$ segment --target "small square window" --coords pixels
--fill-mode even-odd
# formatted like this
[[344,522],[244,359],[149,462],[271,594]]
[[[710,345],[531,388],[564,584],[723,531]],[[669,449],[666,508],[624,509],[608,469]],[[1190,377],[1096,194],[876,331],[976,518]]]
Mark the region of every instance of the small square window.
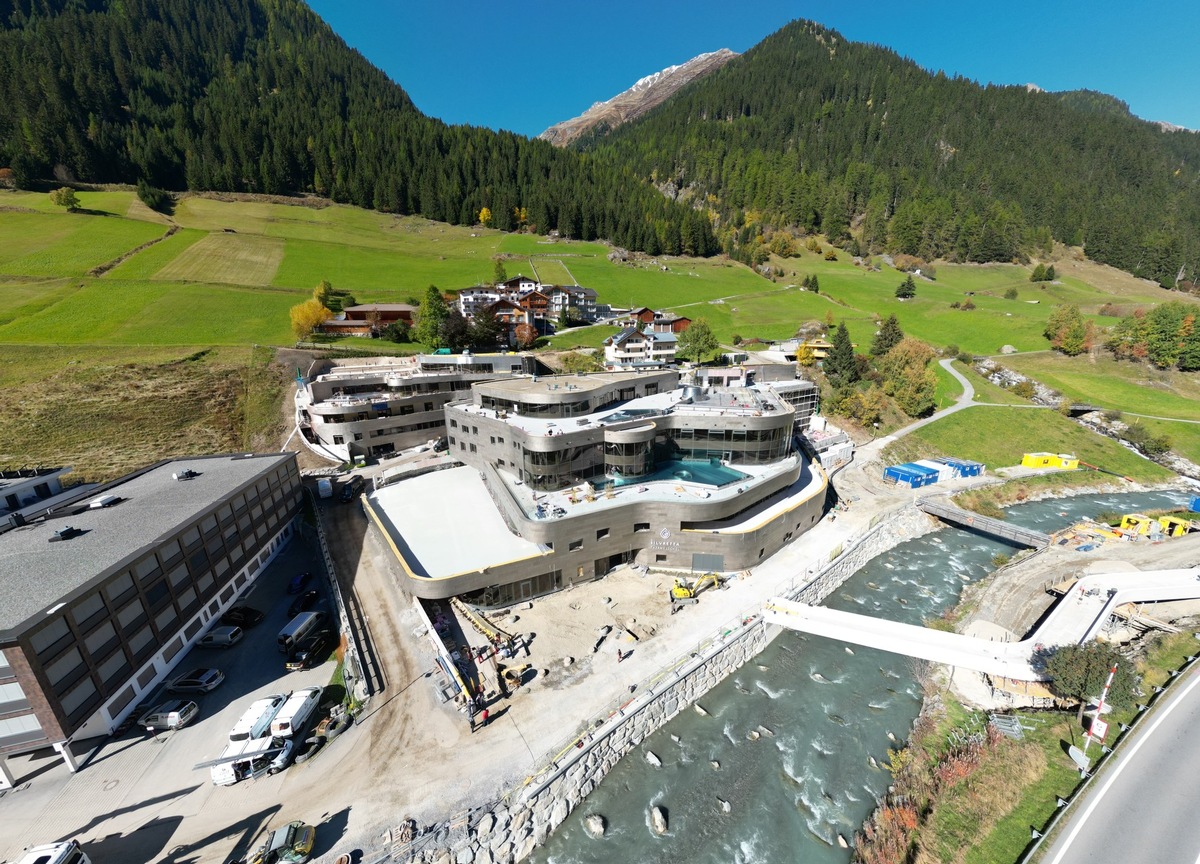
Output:
[[450,427],[455,429],[458,428],[457,423],[457,421],[451,418],[450,423]]
[[634,532],[647,532],[651,529],[649,523],[640,522],[634,524]]
[[609,529],[605,528],[596,530],[596,539],[599,540],[606,538],[609,534]]
[[655,554],[655,563],[662,563],[666,562],[667,558],[667,554]]
[[477,446],[473,443],[469,445],[469,450],[473,453],[477,452]]
[[583,540],[579,539],[570,542],[569,547],[569,551],[575,551],[581,549],[583,545]]
[[760,550],[758,554],[758,558],[761,559],[764,557],[765,552],[765,548],[760,548]]

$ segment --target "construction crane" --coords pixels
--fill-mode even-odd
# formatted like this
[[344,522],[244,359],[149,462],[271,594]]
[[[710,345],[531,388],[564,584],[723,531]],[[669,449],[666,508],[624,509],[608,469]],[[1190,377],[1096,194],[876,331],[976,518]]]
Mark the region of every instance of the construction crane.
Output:
[[450,601],[452,607],[462,615],[474,629],[486,638],[491,645],[498,647],[504,645],[512,648],[515,641],[513,636],[489,621],[457,597],[453,597]]

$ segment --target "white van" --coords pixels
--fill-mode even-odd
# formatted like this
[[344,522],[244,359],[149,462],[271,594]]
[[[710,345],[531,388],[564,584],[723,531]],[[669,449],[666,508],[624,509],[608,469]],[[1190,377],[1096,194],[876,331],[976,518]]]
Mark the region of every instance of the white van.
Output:
[[256,701],[249,706],[235,725],[229,734],[229,742],[236,743],[262,738],[268,734],[272,722],[285,702],[287,697],[282,694],[277,694]]
[[318,610],[301,613],[293,618],[277,636],[279,652],[289,654],[299,642],[322,626],[325,620],[325,612]]
[[221,759],[228,760],[211,766],[210,771],[212,783],[218,786],[232,785],[242,780],[255,778],[267,773],[280,748],[276,743],[277,739],[263,737],[229,743],[221,754]]
[[319,685],[299,690],[293,692],[275,717],[271,724],[271,735],[278,737],[292,737],[297,731],[301,731],[317,706],[322,690]]
[[90,859],[80,848],[77,841],[72,840],[64,842],[43,845],[27,848],[21,858],[17,860],[16,864],[91,864]]
[[332,480],[326,476],[318,480],[318,493],[320,498],[325,499],[332,498],[333,494],[333,487]]

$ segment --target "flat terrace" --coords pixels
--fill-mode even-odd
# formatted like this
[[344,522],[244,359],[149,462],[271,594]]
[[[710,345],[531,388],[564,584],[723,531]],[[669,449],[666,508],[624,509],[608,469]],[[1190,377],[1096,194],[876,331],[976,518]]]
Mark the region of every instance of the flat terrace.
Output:
[[[630,400],[618,406],[610,405],[588,414],[572,418],[527,416],[510,411],[500,412],[465,401],[451,404],[449,408],[469,414],[499,419],[502,412],[504,422],[531,435],[547,437],[577,430],[581,427],[600,427],[640,420],[651,420],[674,413],[713,417],[740,416],[744,417],[769,415],[786,411],[788,406],[769,390],[755,387],[705,393],[701,399],[690,399],[684,387]],[[534,382],[529,378],[504,383],[507,392],[518,393],[529,387],[528,392],[544,393],[545,382]],[[612,373],[612,377],[622,381],[621,373]],[[632,373],[625,373],[623,378],[637,378]]]
[[514,561],[538,557],[548,551],[539,545],[512,534],[498,511],[484,482],[475,468],[463,466],[434,472],[398,482],[371,493],[370,499],[414,577],[439,578],[476,571]]
[[[63,515],[37,521],[0,534],[0,636],[53,605],[68,601],[83,588],[134,561],[169,534],[232,495],[234,489],[294,458],[293,453],[237,456],[201,457],[168,461],[102,489],[94,489]],[[102,509],[88,509],[86,504],[100,494],[117,496],[118,502]],[[74,530],[69,539],[49,543],[55,533],[69,526]],[[186,468],[196,473],[186,481],[175,480],[171,475]]]

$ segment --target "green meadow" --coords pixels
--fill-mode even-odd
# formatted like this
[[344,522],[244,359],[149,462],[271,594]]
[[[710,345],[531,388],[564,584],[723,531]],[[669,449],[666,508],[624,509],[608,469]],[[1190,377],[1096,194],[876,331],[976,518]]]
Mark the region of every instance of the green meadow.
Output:
[[[734,261],[665,256],[612,261],[608,245],[450,225],[320,202],[277,203],[204,196],[183,197],[170,217],[150,211],[129,191],[80,192],[81,211],[65,213],[41,193],[0,191],[0,366],[45,356],[56,370],[37,398],[54,401],[95,379],[85,365],[117,356],[150,378],[175,384],[190,370],[237,393],[240,380],[263,375],[243,353],[248,347],[293,345],[287,311],[324,279],[353,294],[359,302],[404,302],[417,298],[430,283],[450,292],[491,280],[498,257],[509,275],[537,275],[544,281],[595,288],[601,302],[617,307],[646,306],[709,322],[724,345],[736,337],[785,340],[808,322],[844,321],[860,350],[866,349],[881,319],[894,312],[905,332],[936,345],[990,355],[1009,343],[1022,352],[1046,350],[1042,329],[1055,304],[1073,302],[1102,326],[1099,308],[1110,301],[1125,308],[1184,298],[1137,280],[1107,273],[1105,291],[1087,282],[1085,265],[1065,263],[1059,283],[1032,285],[1025,267],[938,265],[936,281],[917,279],[917,297],[901,302],[893,294],[904,275],[887,266],[869,270],[840,253],[837,262],[807,251],[788,259],[773,259],[771,280]],[[1200,418],[1200,388],[1180,380],[1161,380],[1140,367],[1099,364],[1042,354],[1019,354],[1003,361],[1080,400],[1168,418],[1138,420],[1172,437],[1181,453],[1200,460],[1200,426],[1177,421]],[[979,442],[948,440],[946,452],[986,452],[986,441],[1011,431],[993,423],[963,427],[938,423],[917,435],[979,436]],[[551,347],[598,347],[615,327],[581,328],[551,339]],[[347,337],[329,347],[365,353],[418,349]],[[37,461],[54,461],[53,423],[40,425]],[[960,391],[955,381],[938,369],[938,405],[950,405]],[[979,401],[1022,401],[974,377]],[[1014,418],[1026,426],[1055,423],[1053,412],[1024,411]],[[34,455],[9,446],[0,466],[27,464]],[[191,428],[185,450],[201,452],[203,435]],[[121,461],[110,456],[92,461],[101,476]],[[805,276],[818,276],[819,294],[798,287]],[[1084,450],[1048,440],[1030,448]],[[75,454],[80,442],[74,439],[59,450]],[[227,430],[212,440],[232,441],[238,436]],[[975,309],[951,308],[970,300]],[[1015,301],[1002,296],[1015,287]]]

